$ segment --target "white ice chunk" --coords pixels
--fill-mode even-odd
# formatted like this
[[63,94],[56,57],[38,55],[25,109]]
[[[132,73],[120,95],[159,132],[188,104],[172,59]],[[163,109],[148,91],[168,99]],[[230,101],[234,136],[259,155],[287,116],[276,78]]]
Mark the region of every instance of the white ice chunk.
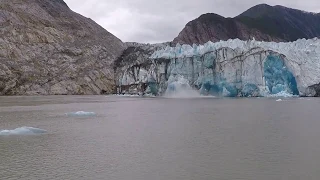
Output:
[[84,116],[94,116],[97,114],[94,112],[89,112],[81,111],[77,111],[79,112],[74,112],[68,113],[65,115],[72,116],[81,116],[79,117]]
[[278,102],[284,101],[281,99],[277,99],[279,100],[275,100]]
[[30,127],[19,127],[21,128],[17,128],[12,130],[1,130],[0,132],[0,136],[19,135],[30,135],[43,134],[47,133],[47,131],[42,129]]
[[299,98],[299,100],[305,100],[310,101],[312,99],[304,98]]
[[282,97],[287,98],[294,97],[298,97],[298,96],[290,94],[290,93],[283,91],[281,92],[280,92],[276,94],[269,94],[265,96],[268,97]]
[[122,97],[140,97],[140,95],[136,95],[126,94],[121,95],[123,94],[120,94],[115,96]]

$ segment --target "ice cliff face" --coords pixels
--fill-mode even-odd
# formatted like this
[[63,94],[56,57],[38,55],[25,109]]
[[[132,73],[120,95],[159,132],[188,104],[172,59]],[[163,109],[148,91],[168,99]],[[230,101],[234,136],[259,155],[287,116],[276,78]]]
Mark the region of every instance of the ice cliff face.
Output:
[[288,94],[306,96],[319,96],[320,70],[320,40],[316,38],[308,40],[303,39],[288,43],[262,42],[253,40],[249,41],[234,40],[222,41],[216,43],[208,42],[202,46],[178,45],[175,47],[155,48],[151,46],[143,47],[146,49],[153,49],[147,53],[143,53],[131,58],[131,62],[121,67],[116,76],[118,81],[117,85],[119,93],[144,93],[158,95],[177,91],[179,89],[187,89],[191,87],[204,95],[215,95],[235,97],[238,96],[274,96]]
[[114,81],[113,62],[119,57],[126,46],[117,38],[90,19],[82,16],[70,10],[63,0],[0,0],[0,95],[36,95],[40,94],[44,95],[51,94],[89,94],[114,93]]

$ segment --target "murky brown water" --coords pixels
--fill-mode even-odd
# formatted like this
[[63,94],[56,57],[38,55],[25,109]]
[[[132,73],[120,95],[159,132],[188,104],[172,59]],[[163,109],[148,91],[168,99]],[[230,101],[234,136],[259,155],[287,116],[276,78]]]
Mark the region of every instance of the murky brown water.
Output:
[[[32,136],[0,136],[0,179],[7,180],[28,179],[51,180],[62,180],[66,179],[85,180],[221,180],[320,180],[320,174],[320,103],[320,99],[290,99],[280,102],[275,99],[174,99],[152,98],[128,98],[97,96],[50,96],[48,97],[0,97],[0,129],[13,129],[24,126],[36,127],[47,130],[48,134]],[[64,113],[82,111],[97,112],[97,117],[68,117]]]

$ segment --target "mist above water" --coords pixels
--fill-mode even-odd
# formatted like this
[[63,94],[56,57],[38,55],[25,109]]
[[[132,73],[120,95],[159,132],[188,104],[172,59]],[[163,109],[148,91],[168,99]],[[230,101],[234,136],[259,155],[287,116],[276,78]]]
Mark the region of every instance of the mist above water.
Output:
[[173,91],[169,92],[166,92],[164,96],[164,97],[171,98],[201,98],[206,96],[199,95],[201,94],[197,91],[193,89],[189,89],[179,88],[178,90],[171,92]]
[[200,92],[194,89],[190,86],[189,81],[182,76],[180,75],[176,75],[178,76],[172,77],[169,79],[169,83],[170,82],[164,95],[164,97],[171,98],[198,98],[205,97],[201,95]]

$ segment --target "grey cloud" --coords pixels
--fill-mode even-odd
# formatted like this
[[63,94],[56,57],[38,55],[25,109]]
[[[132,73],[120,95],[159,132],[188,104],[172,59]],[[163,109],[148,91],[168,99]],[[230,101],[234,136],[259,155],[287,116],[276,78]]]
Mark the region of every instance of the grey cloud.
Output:
[[312,12],[320,12],[320,3],[316,0],[263,0],[241,0],[243,1],[235,0],[103,0],[82,0],[79,4],[79,0],[65,0],[69,7],[75,11],[94,20],[106,29],[124,41],[145,42],[152,43],[170,41],[182,30],[186,23],[198,17],[202,14],[210,12],[218,14],[227,17],[234,17],[247,9],[257,4],[266,3],[272,5],[280,5]]

